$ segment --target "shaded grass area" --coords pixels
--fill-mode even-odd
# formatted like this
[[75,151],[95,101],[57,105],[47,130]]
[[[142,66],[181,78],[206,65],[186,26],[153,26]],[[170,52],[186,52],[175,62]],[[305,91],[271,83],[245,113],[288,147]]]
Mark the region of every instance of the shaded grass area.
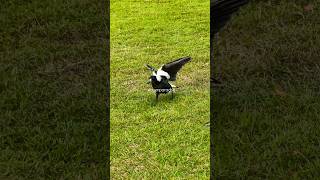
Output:
[[[209,31],[209,1],[181,1],[111,1],[111,8],[111,120],[111,177],[115,179],[138,179],[145,178],[149,179],[172,178],[193,178],[208,179],[209,173],[209,126],[205,125],[209,122]],[[155,95],[151,90],[151,86],[146,83],[151,73],[144,67],[145,63],[158,67],[162,64],[183,56],[189,56],[193,58],[191,62],[185,65],[179,74],[175,85],[181,87],[176,90],[175,97],[171,101],[171,95],[161,95],[158,103],[155,103]]]
[[34,179],[43,178],[47,179],[101,178],[107,176],[107,159],[106,96],[106,34],[105,13],[102,7],[106,5],[103,1],[82,0],[62,1],[12,1],[1,2],[0,29],[0,126],[1,137],[0,168],[1,178]]
[[254,1],[242,10],[239,16],[234,18],[232,23],[218,37],[215,47],[215,60],[216,65],[215,74],[223,80],[223,86],[214,89],[214,110],[218,116],[213,120],[214,126],[214,170],[216,178],[237,178],[296,179],[304,178],[309,179],[319,177],[320,159],[319,153],[320,143],[319,139],[320,101],[319,87],[320,83],[320,37],[319,32],[320,26],[319,22],[320,12],[318,1],[284,1],[280,2],[272,1]]

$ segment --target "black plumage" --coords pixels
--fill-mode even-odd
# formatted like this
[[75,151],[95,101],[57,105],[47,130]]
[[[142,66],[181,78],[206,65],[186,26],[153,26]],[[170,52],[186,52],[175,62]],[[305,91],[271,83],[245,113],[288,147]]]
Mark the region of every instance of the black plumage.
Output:
[[176,79],[176,75],[178,71],[182,68],[182,66],[191,60],[191,57],[182,57],[184,58],[180,58],[176,60],[166,64],[162,66],[162,70],[166,72],[170,75],[170,79],[168,80],[172,81],[175,81]]
[[[230,19],[232,15],[233,14],[238,11],[239,8],[249,2],[249,0],[211,0],[210,5],[210,24],[211,34],[210,40],[212,43],[212,39],[213,41],[215,35],[223,28]],[[211,82],[216,83],[214,84],[219,84],[221,83],[217,80],[211,77]]]
[[160,94],[165,94],[171,91],[172,95],[172,99],[173,98],[173,88],[176,87],[169,83],[169,81],[175,81],[178,72],[182,67],[184,65],[191,60],[191,57],[183,57],[168,63],[162,66],[157,70],[151,66],[146,64],[147,68],[153,72],[152,76],[150,76],[149,81],[155,91],[156,95],[156,100],[158,100],[159,93]]
[[220,31],[220,29],[224,27],[226,23],[230,20],[232,14],[233,14],[238,11],[239,8],[244,5],[248,3],[248,0],[212,0],[210,4],[210,16],[211,21],[210,22],[213,35],[214,35]]

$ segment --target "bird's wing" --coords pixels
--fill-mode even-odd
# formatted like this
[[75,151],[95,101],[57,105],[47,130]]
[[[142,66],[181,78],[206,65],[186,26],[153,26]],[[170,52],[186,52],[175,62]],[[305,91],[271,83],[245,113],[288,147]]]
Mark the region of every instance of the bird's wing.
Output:
[[211,22],[210,20],[211,27],[213,31],[213,34],[216,34],[221,28],[225,26],[225,25],[229,20],[232,14],[236,12],[240,7],[248,3],[249,0],[211,0],[210,7],[210,16]]
[[168,63],[164,65],[163,65],[161,69],[166,72],[170,75],[170,79],[168,80],[172,81],[175,81],[176,79],[176,75],[178,71],[182,68],[182,66],[191,60],[191,57],[183,57]]

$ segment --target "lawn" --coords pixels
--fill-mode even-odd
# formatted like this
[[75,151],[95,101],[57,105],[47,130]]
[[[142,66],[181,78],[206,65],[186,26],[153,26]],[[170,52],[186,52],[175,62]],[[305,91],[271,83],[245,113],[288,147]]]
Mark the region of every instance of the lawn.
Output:
[[106,6],[105,2],[97,0],[73,0],[67,1],[57,0],[53,2],[49,0],[39,0],[29,1],[12,0],[1,2],[0,11],[0,139],[0,179],[101,179],[107,177],[107,135],[106,88],[107,49],[106,45],[107,19],[102,7]]
[[[198,0],[194,1],[177,0],[159,1],[111,1],[110,11],[111,25],[111,37],[110,41],[111,53],[111,62],[110,66],[111,74],[111,96],[110,100],[111,114],[110,124],[111,130],[111,178],[116,179],[208,179],[210,172],[210,157],[209,144],[210,140],[209,117],[210,111],[209,84],[210,48],[209,38],[210,34],[209,15],[209,1]],[[160,95],[159,102],[155,103],[155,94],[150,90],[151,86],[146,83],[151,74],[143,65],[147,63],[157,67],[169,61],[188,55],[193,58],[191,62],[185,65],[179,74],[175,85],[181,87],[176,92],[173,101],[170,95]]]
[[212,119],[214,151],[213,155],[214,163],[214,176],[218,179],[313,179],[320,177],[320,121],[320,26],[319,22],[320,16],[320,1],[285,1],[277,2],[273,1],[254,1],[240,11],[239,16],[233,18],[233,22],[221,32],[214,43],[215,66],[214,75],[223,81],[223,85],[213,89],[213,111],[216,116]]

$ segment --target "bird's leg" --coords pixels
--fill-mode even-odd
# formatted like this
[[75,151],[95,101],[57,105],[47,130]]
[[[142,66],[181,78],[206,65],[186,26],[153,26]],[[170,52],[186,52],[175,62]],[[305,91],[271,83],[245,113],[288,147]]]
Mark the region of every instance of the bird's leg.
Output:
[[159,94],[160,93],[156,92],[156,101],[158,101]]

